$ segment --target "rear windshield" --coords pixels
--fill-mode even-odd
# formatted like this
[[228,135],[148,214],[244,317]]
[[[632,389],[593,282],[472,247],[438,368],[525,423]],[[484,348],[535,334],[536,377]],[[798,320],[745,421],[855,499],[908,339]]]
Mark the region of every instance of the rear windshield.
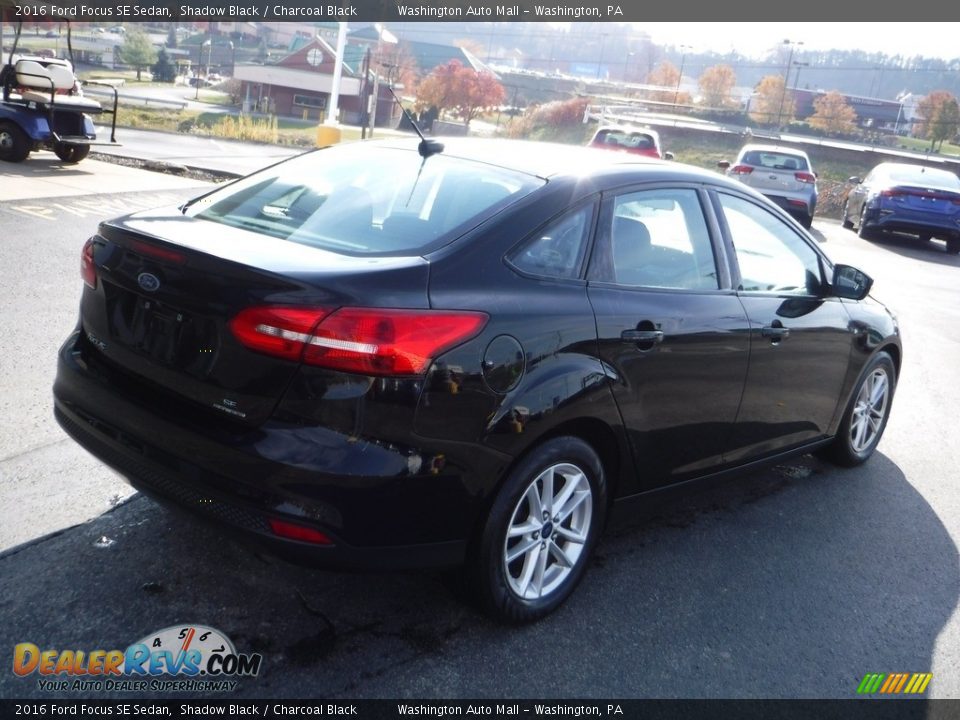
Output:
[[415,150],[388,148],[371,144],[355,143],[308,154],[267,169],[209,195],[187,210],[188,216],[254,231],[269,236],[342,253],[405,255],[422,253],[453,239],[502,208],[545,184],[543,179],[490,165],[438,154],[423,160]]
[[758,167],[773,169],[795,171],[807,171],[809,167],[807,160],[802,156],[771,151],[762,151],[756,150],[744,153],[742,163]]
[[960,190],[960,179],[952,172],[940,169],[917,166],[893,166],[889,167],[876,169],[879,177],[895,183],[924,184],[934,185],[940,187]]
[[592,143],[594,145],[622,147],[627,149],[650,150],[656,150],[656,141],[652,135],[643,132],[612,130],[599,130]]

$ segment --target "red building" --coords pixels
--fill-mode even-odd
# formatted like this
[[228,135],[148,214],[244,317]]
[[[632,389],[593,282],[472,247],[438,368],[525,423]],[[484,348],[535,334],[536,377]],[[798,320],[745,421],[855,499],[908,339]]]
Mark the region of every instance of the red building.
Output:
[[[326,120],[331,95],[336,58],[335,50],[323,39],[317,37],[272,65],[237,65],[234,77],[241,82],[241,97],[249,101],[251,110],[318,121]],[[343,60],[339,99],[340,121],[349,124],[360,123],[363,100],[373,93],[373,77],[364,78],[364,49],[356,46],[348,46]],[[400,117],[400,110],[383,82],[379,83],[376,125],[394,127]]]

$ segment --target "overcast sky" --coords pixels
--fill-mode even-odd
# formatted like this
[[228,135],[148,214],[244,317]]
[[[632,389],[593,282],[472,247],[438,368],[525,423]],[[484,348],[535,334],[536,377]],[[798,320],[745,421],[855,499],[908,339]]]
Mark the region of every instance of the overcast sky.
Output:
[[826,22],[688,23],[649,22],[636,24],[637,28],[648,32],[656,43],[677,46],[681,44],[691,45],[696,51],[712,50],[719,52],[734,50],[749,56],[762,56],[773,46],[782,43],[784,39],[803,42],[805,47],[820,50],[836,48],[862,49],[867,51],[910,56],[919,55],[949,59],[960,57],[960,23],[832,23]]

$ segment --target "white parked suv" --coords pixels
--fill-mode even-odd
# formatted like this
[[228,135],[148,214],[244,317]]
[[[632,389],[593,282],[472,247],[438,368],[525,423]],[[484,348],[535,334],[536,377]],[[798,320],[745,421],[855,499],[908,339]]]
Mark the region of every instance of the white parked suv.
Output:
[[795,217],[805,228],[810,228],[814,217],[817,199],[816,174],[813,170],[808,155],[803,151],[795,148],[770,145],[748,144],[741,149],[735,162],[722,161],[717,165],[728,174],[761,193]]

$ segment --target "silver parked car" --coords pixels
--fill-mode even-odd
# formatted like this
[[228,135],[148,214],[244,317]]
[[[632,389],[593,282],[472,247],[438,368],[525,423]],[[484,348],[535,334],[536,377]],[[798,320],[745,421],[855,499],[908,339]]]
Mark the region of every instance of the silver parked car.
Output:
[[808,154],[795,148],[770,145],[748,144],[741,149],[735,162],[722,161],[717,164],[727,175],[737,179],[761,193],[795,217],[805,228],[810,228],[815,212],[817,200],[816,173],[813,171]]

